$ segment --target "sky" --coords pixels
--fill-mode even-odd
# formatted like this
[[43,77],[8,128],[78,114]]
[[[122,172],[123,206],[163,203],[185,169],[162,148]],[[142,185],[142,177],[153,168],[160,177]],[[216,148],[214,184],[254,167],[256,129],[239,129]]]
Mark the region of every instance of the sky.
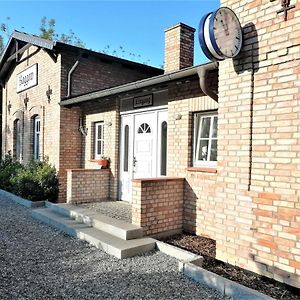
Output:
[[[199,0],[174,1],[170,0],[165,1],[157,0],[148,1],[144,0],[136,1],[70,1],[20,1],[12,0],[8,1],[0,0],[0,23],[6,22],[6,18],[10,17],[9,23],[10,31],[14,29],[30,33],[37,34],[41,18],[45,15],[48,19],[54,18],[56,22],[55,28],[58,33],[66,33],[71,29],[85,44],[88,49],[102,51],[108,44],[111,53],[115,49],[119,56],[123,55],[125,59],[131,59],[130,53],[134,53],[137,61],[157,67],[162,67],[164,59],[164,29],[181,22],[197,29],[195,36],[195,64],[200,64],[209,61],[202,52],[198,40],[198,25],[202,16],[219,8],[221,2],[213,0],[209,1]],[[121,46],[125,51],[122,55]]]

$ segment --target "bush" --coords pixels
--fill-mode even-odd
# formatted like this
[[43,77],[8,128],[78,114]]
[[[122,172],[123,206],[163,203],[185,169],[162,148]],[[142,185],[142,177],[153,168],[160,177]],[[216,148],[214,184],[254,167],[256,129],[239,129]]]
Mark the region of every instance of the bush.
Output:
[[33,201],[46,200],[53,201],[57,200],[58,194],[58,179],[55,167],[48,163],[48,159],[41,161],[31,161],[25,167],[16,161],[15,163],[9,154],[0,162],[0,188],[18,195],[22,197]]
[[4,158],[4,159],[0,161],[0,189],[2,189],[10,192],[14,192],[14,188],[11,180],[14,178],[19,171],[23,169],[23,166],[18,162],[14,162],[11,156],[12,155],[7,154]]
[[24,198],[34,201],[44,200],[55,201],[58,196],[58,180],[55,167],[51,166],[47,160],[43,161],[32,161],[23,169],[18,172],[11,180],[12,184],[13,184],[15,193]]

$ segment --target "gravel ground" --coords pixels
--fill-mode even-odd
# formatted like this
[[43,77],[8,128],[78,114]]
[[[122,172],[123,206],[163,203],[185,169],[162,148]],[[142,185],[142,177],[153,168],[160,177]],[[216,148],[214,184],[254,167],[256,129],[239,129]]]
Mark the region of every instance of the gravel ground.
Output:
[[219,294],[180,275],[177,271],[177,261],[159,252],[151,252],[146,255],[129,259],[119,260],[81,241],[69,237],[55,230],[32,219],[29,209],[20,206],[0,198],[0,300],[13,299],[224,299]]
[[83,204],[78,204],[78,206],[81,206],[85,208],[91,209],[107,216],[131,223],[132,218],[131,213],[131,205],[123,201],[110,201],[106,202],[93,203]]

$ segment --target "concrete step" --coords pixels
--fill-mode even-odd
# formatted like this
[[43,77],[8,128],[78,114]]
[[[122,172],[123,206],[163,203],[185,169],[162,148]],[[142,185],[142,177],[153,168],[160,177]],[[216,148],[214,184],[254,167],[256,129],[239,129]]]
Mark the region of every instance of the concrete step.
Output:
[[42,208],[33,210],[32,217],[57,229],[62,231],[71,236],[76,237],[89,243],[120,259],[130,257],[147,252],[154,249],[156,241],[151,238],[142,238],[130,240],[124,240],[85,224],[58,213],[49,208]]
[[50,202],[46,202],[46,207],[58,213],[88,225],[122,239],[125,240],[129,240],[143,237],[143,230],[142,228],[127,222],[121,221],[93,211],[89,209],[85,209],[71,204],[54,204]]

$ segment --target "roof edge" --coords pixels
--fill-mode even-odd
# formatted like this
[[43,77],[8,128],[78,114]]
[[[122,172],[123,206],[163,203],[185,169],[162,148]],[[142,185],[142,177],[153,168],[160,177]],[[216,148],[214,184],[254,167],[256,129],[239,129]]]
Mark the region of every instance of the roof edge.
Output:
[[169,73],[141,80],[110,88],[94,92],[60,101],[60,106],[65,106],[77,104],[97,99],[115,95],[126,92],[131,91],[142,88],[175,80],[196,75],[198,75],[198,68],[211,68],[217,65],[214,63],[206,63],[208,64],[199,65]]

